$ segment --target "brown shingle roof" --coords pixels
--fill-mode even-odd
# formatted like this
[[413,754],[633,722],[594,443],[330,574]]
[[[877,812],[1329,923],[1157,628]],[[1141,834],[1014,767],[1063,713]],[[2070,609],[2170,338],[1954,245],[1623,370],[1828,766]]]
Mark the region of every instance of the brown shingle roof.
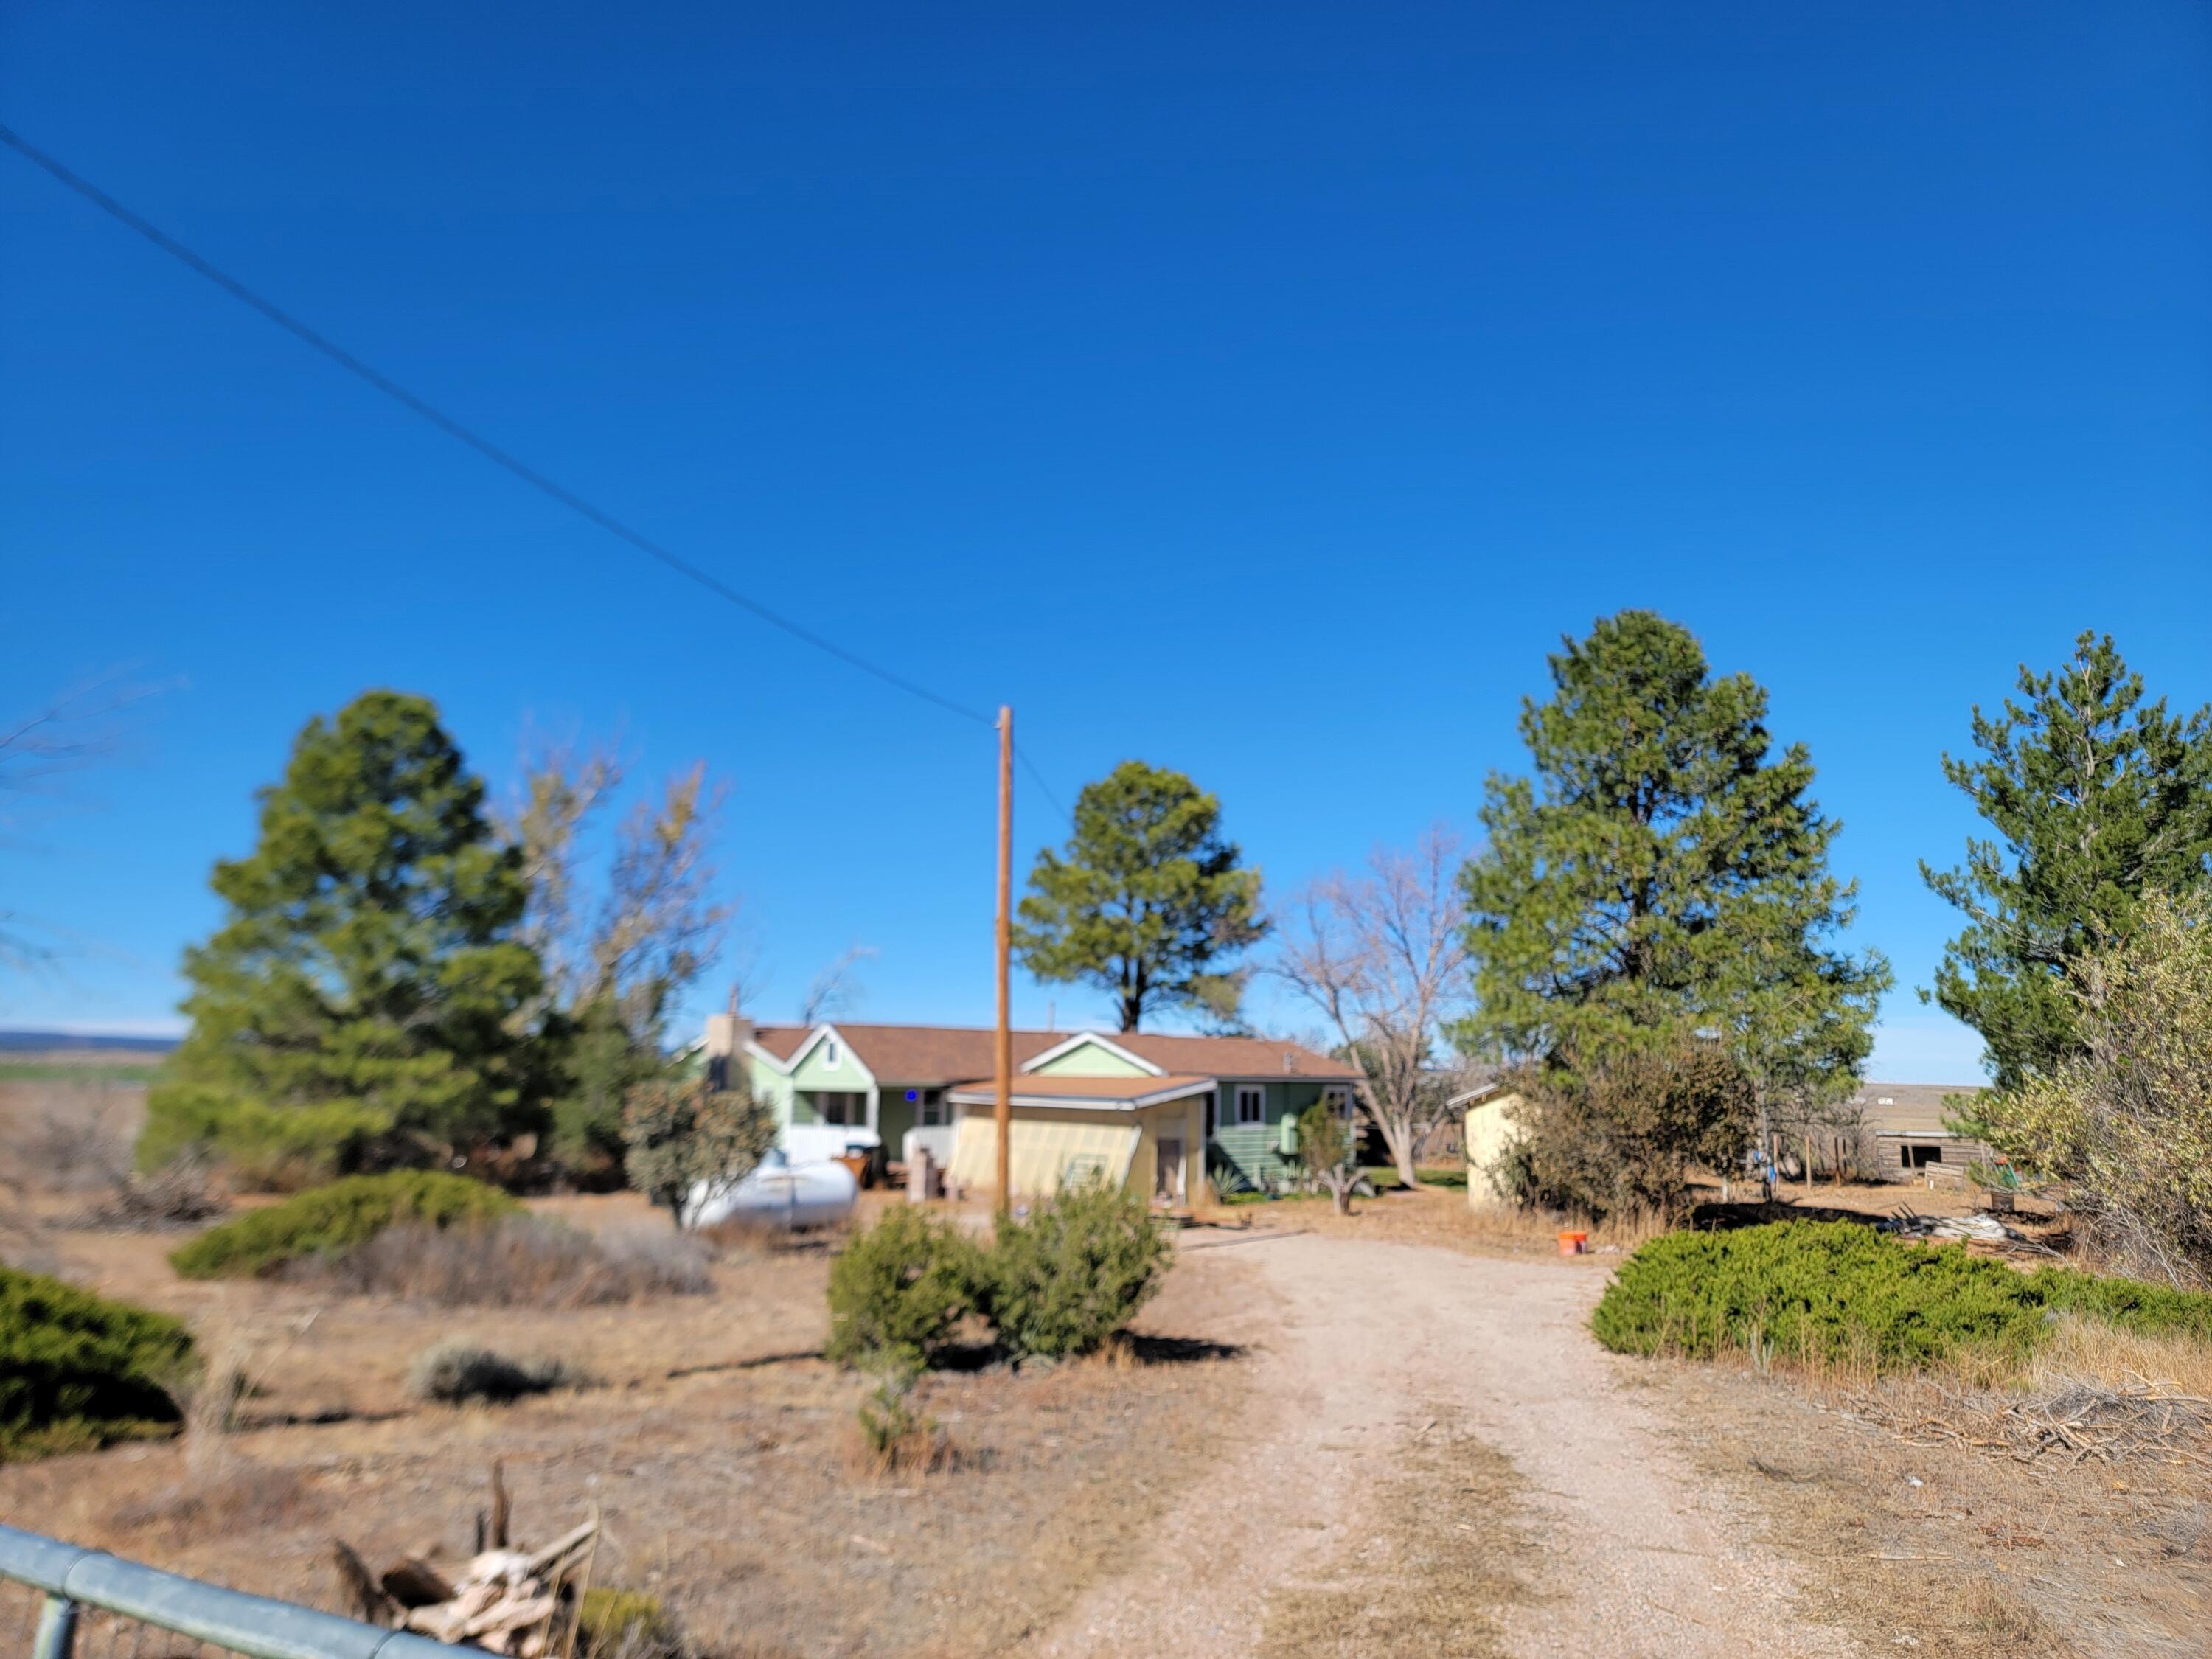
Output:
[[[832,1023],[868,1071],[884,1084],[939,1085],[991,1073],[994,1068],[994,1033],[990,1029]],[[754,1040],[780,1060],[788,1063],[813,1028],[793,1025],[756,1027]],[[1017,1030],[1012,1035],[1014,1062],[1018,1068],[1028,1059],[1065,1039],[1066,1034]]]
[[[883,1084],[940,1085],[989,1075],[994,1069],[993,1033],[989,1029],[861,1024],[831,1022],[868,1070]],[[1103,1032],[1097,1034],[1170,1073],[1215,1077],[1269,1078],[1289,1076],[1349,1079],[1358,1075],[1352,1066],[1293,1043],[1246,1037]],[[790,1061],[812,1028],[793,1025],[763,1025],[755,1029],[754,1041],[781,1061]],[[1016,1068],[1081,1032],[1016,1030],[1012,1035]]]
[[1117,1045],[1168,1072],[1244,1078],[1296,1076],[1350,1079],[1358,1075],[1352,1066],[1290,1042],[1242,1036],[1188,1036],[1138,1032],[1101,1034]]

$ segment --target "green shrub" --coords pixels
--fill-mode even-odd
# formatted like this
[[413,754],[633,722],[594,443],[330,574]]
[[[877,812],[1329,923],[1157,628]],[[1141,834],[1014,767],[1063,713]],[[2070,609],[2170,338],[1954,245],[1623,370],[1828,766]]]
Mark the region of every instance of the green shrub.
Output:
[[684,1650],[681,1625],[659,1597],[637,1590],[598,1586],[585,1591],[578,1613],[579,1652],[587,1659],[669,1659]]
[[1730,1349],[1806,1362],[1863,1364],[1884,1370],[1924,1367],[1968,1350],[2024,1360],[2059,1313],[2077,1312],[2135,1331],[2182,1331],[2212,1336],[2212,1296],[2049,1267],[2027,1274],[1957,1248],[1901,1243],[1857,1224],[1792,1222],[1726,1231],[1675,1233],[1645,1244],[1626,1261],[1594,1312],[1591,1328],[1602,1345],[1617,1352],[1709,1358]]
[[413,1222],[436,1227],[488,1223],[520,1211],[511,1195],[471,1178],[439,1171],[397,1171],[381,1175],[349,1176],[211,1229],[171,1254],[171,1265],[183,1277],[198,1279],[264,1274],[290,1261],[340,1252],[362,1243],[396,1222]]
[[1158,1288],[1170,1247],[1154,1229],[1144,1201],[1116,1187],[1095,1181],[1066,1189],[1026,1219],[1003,1221],[987,1261],[986,1309],[1006,1349],[1018,1356],[1060,1358],[1093,1352],[1130,1319]]
[[824,1352],[842,1364],[921,1364],[950,1337],[962,1319],[975,1310],[982,1274],[981,1251],[954,1222],[935,1218],[919,1207],[899,1205],[886,1210],[875,1224],[856,1237],[832,1265],[828,1290],[832,1330]]
[[169,1389],[186,1379],[191,1364],[192,1341],[183,1324],[161,1315],[104,1299],[52,1279],[0,1267],[0,1461],[94,1448],[118,1440],[173,1432],[181,1418]]

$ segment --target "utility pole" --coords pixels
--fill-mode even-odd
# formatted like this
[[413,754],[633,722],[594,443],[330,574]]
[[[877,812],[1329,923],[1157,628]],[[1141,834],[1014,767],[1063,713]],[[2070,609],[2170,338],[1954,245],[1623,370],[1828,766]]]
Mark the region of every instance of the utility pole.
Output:
[[1010,1018],[1010,986],[1012,787],[1012,713],[1011,706],[1002,706],[999,713],[999,793],[996,947],[995,1102],[997,1204],[1001,1216],[1011,1213],[1011,1102],[1012,1066]]

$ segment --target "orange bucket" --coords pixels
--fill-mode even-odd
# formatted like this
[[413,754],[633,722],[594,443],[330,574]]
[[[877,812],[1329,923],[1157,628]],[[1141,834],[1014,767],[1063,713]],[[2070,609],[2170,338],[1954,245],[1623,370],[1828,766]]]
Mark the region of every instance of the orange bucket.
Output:
[[1559,1249],[1562,1256],[1574,1256],[1587,1253],[1588,1233],[1583,1231],[1563,1231],[1557,1233]]

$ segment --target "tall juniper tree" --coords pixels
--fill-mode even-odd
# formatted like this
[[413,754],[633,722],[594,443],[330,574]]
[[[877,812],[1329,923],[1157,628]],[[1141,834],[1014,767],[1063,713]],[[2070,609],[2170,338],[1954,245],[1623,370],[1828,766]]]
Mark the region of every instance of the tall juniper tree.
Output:
[[150,1098],[141,1158],[155,1163],[190,1142],[206,1141],[248,1168],[290,1164],[323,1170],[435,1157],[538,1124],[526,1011],[541,984],[537,953],[515,936],[526,900],[520,853],[498,836],[483,812],[484,791],[427,699],[381,690],[362,694],[331,719],[314,718],[298,737],[282,781],[261,792],[259,842],[250,857],[216,864],[212,884],[228,913],[216,933],[185,955],[191,1030]]
[[2111,636],[2084,631],[2067,663],[2052,673],[2018,672],[2019,702],[2008,698],[1996,719],[1973,709],[1972,733],[1980,760],[1943,757],[1946,779],[1971,797],[1996,837],[1969,839],[1964,865],[1942,872],[1922,864],[1929,886],[1966,915],[1968,925],[1948,945],[1936,975],[1932,1000],[1980,1033],[2000,1092],[2051,1074],[2079,1049],[2075,1010],[2064,990],[2069,969],[2090,953],[2124,941],[2133,930],[2145,891],[2186,892],[2205,883],[2212,868],[2212,714],[2203,708],[2183,719],[2168,714],[2164,699],[2145,703],[2142,678],[2127,669]]
[[1519,729],[1530,750],[1534,777],[1491,776],[1482,813],[1488,844],[1462,872],[1478,1011],[1455,1027],[1462,1048],[1583,1072],[1627,1054],[1666,1052],[1698,1036],[1723,1042],[1765,1103],[1846,1087],[1870,1048],[1870,1028],[1889,970],[1879,954],[1855,956],[1836,947],[1856,890],[1831,873],[1827,858],[1839,827],[1808,795],[1814,769],[1802,744],[1773,753],[1764,690],[1745,674],[1713,678],[1699,643],[1685,628],[1633,609],[1607,618],[1548,659],[1553,690],[1548,701],[1524,700]]

